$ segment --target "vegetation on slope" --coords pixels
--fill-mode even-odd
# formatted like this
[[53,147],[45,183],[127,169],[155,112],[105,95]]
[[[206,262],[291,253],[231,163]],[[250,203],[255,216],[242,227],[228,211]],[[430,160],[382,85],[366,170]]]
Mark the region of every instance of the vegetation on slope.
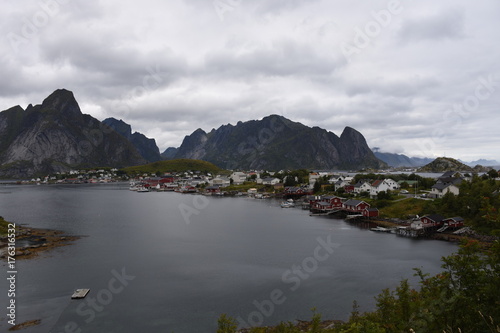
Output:
[[470,167],[453,158],[441,157],[434,160],[434,161],[418,169],[418,172],[435,172],[456,171],[463,171],[474,172],[473,168]]
[[173,160],[160,161],[151,163],[144,165],[128,167],[121,170],[130,175],[147,173],[150,174],[154,173],[158,174],[182,172],[193,171],[199,171],[203,173],[207,173],[216,174],[221,173],[223,170],[219,168],[212,163],[200,160],[188,159],[177,159]]
[[4,218],[0,216],[0,237],[8,235],[7,234],[8,230],[8,226],[9,222],[5,221],[5,219]]

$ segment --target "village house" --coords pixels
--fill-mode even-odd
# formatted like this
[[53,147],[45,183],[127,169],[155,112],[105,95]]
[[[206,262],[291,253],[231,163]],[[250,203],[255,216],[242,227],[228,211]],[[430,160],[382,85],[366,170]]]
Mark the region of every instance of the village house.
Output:
[[265,178],[261,178],[257,179],[257,183],[259,184],[266,185],[275,185],[279,183],[280,183],[281,180],[279,178],[267,177]]
[[349,184],[348,184],[344,186],[344,189],[346,193],[354,193],[355,187],[355,185]]
[[208,193],[217,194],[221,192],[220,187],[221,186],[208,186],[205,188],[205,192]]
[[233,180],[233,184],[235,185],[239,185],[243,184],[246,180],[247,178],[247,174],[243,172],[233,172],[229,178]]
[[230,181],[229,178],[219,176],[213,179],[209,182],[210,186],[213,186],[226,187],[230,185]]
[[447,218],[443,220],[443,224],[449,228],[459,228],[464,227],[464,219],[461,217],[453,217],[451,218]]
[[363,212],[366,208],[370,208],[370,204],[369,204],[364,201],[353,199],[349,199],[343,203],[343,208],[348,211],[353,212]]
[[350,184],[354,177],[341,175],[339,176],[335,176],[329,179],[329,183],[333,184],[336,191],[341,188],[345,188],[345,187],[350,185]]
[[379,216],[379,210],[376,208],[365,208],[362,213],[364,217],[371,218],[375,218]]
[[311,172],[310,174],[309,172],[309,184],[311,188],[313,187],[317,180],[321,177],[319,173],[315,172]]
[[387,192],[387,191],[392,189],[390,185],[384,180],[375,180],[374,182],[370,184],[370,196],[377,196],[378,193],[383,191]]
[[420,219],[421,224],[423,228],[428,228],[439,227],[443,225],[443,223],[444,217],[438,214],[434,214],[430,215],[422,216]]
[[453,184],[449,183],[445,184],[446,183],[436,183],[436,184],[432,186],[429,196],[433,198],[442,198],[445,194],[450,193],[457,195],[459,194],[459,187]]
[[310,190],[306,189],[305,189],[302,187],[285,187],[283,194],[283,197],[286,198],[297,198],[301,197],[305,195],[311,194]]
[[464,179],[462,175],[458,172],[448,171],[438,178],[436,183],[431,187],[431,191],[429,196],[433,198],[442,198],[445,194],[450,193],[457,195],[459,194],[459,187]]
[[370,193],[371,187],[371,185],[369,181],[365,180],[361,180],[356,184],[354,186],[353,192],[359,194],[362,192],[366,192]]
[[310,196],[310,207],[311,211],[320,213],[324,212],[328,212],[334,210],[338,210],[343,208],[343,200],[345,199],[335,196],[328,196],[318,197]]

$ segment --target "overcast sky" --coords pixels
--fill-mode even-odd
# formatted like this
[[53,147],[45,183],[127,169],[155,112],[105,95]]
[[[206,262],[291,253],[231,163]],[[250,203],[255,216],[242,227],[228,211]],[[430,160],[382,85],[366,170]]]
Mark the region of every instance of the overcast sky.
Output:
[[262,118],[271,114],[278,114],[310,126],[319,126],[340,135],[345,126],[353,127],[364,135],[370,147],[379,147],[382,151],[429,157],[447,156],[469,161],[483,158],[500,160],[499,108],[500,104],[500,2],[496,0],[389,1],[317,0],[144,0],[140,1],[122,0],[91,1],[75,0],[1,0],[0,5],[1,48],[0,75],[0,111],[16,105],[40,104],[54,89],[65,88],[73,92],[83,112],[102,120],[108,117],[115,117],[131,124],[133,129],[155,139],[161,151],[170,146],[179,147],[184,137],[199,128],[209,131],[223,124]]

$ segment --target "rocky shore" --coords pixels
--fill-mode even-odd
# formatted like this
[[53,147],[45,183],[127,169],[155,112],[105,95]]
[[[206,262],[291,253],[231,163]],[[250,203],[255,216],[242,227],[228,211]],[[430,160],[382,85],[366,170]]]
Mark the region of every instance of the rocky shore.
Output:
[[[71,236],[64,234],[64,232],[58,230],[42,229],[33,228],[19,225],[16,224],[16,249],[15,256],[16,260],[30,259],[36,257],[41,253],[50,251],[52,249],[69,245],[74,241],[80,238],[80,236]],[[0,259],[7,259],[7,254],[8,240],[6,236],[2,236],[0,239]]]

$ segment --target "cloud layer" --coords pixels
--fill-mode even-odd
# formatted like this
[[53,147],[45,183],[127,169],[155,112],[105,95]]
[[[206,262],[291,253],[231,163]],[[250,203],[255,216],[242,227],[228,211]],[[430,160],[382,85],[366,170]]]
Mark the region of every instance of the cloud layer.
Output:
[[276,113],[311,126],[319,126],[339,134],[347,125],[364,134],[370,146],[413,156],[450,156],[466,160],[484,158],[500,160],[500,137],[497,128],[500,99],[500,57],[496,34],[500,27],[496,14],[500,9],[499,1],[488,0],[477,3],[466,1],[354,1],[214,0],[133,1],[29,0],[21,2],[10,0],[0,3],[1,49],[0,68],[0,109],[37,103],[57,88],[65,88],[73,91],[83,111],[99,119],[114,117],[130,123],[134,129],[156,139],[161,150],[171,146],[179,146],[184,136],[199,128],[210,130],[223,124],[260,118]]

